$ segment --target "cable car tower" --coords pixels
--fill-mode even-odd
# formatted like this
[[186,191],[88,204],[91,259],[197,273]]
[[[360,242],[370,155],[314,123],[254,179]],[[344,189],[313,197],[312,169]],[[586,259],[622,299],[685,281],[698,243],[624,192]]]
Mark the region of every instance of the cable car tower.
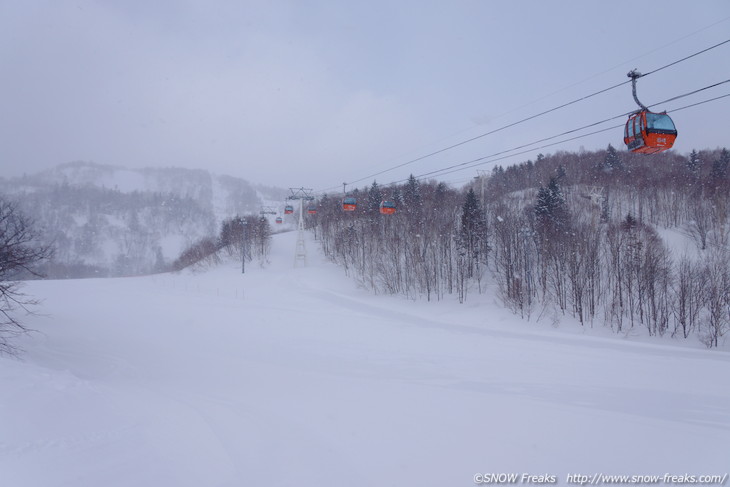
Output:
[[289,200],[299,200],[299,212],[298,235],[295,251],[294,268],[300,265],[307,266],[306,249],[304,238],[304,220],[303,218],[304,210],[303,202],[314,200],[314,198],[311,194],[314,189],[302,188],[289,188],[291,194],[286,198]]

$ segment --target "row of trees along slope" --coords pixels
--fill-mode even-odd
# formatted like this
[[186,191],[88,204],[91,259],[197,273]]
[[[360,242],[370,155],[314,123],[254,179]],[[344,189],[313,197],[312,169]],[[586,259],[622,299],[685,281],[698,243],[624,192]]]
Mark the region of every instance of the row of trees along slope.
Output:
[[266,218],[252,215],[242,216],[237,216],[224,220],[221,225],[220,234],[215,238],[209,237],[202,238],[185,249],[177,259],[171,264],[171,270],[179,271],[189,267],[202,268],[220,263],[222,252],[231,257],[236,257],[248,263],[256,257],[262,265],[267,262],[270,250],[272,230]]
[[[571,153],[561,152],[505,168],[499,166],[459,191],[439,182],[419,182],[412,175],[405,184],[382,187],[376,183],[350,193],[359,200],[356,212],[342,212],[341,197],[324,195],[317,203],[319,211],[306,221],[321,241],[323,251],[365,287],[377,293],[402,294],[410,298],[441,299],[455,294],[462,303],[470,293],[483,293],[493,283],[505,305],[526,319],[547,318],[557,322],[563,314],[573,316],[584,326],[606,326],[620,334],[641,330],[652,336],[696,337],[709,347],[717,347],[730,326],[729,206],[730,154],[726,149],[690,153],[687,157],[670,152],[649,157],[618,151],[611,146],[604,151]],[[395,215],[380,215],[378,206],[383,199],[395,200],[399,208]]]

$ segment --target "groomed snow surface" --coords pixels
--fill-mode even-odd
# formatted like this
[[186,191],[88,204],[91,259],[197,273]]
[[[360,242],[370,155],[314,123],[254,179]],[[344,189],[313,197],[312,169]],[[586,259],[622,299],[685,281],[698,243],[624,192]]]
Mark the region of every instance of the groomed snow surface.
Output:
[[500,308],[491,297],[473,295],[466,303],[411,301],[404,298],[369,294],[322,256],[313,240],[308,241],[309,260],[307,268],[293,268],[296,233],[275,235],[269,265],[248,264],[245,276],[234,259],[206,271],[121,279],[28,282],[23,291],[43,300],[42,316],[25,317],[25,323],[39,332],[16,343],[26,350],[21,360],[0,357],[0,485],[11,487],[218,486],[473,486],[475,474],[553,474],[558,484],[567,484],[568,474],[665,475],[723,475],[730,470],[730,353],[669,340],[651,342],[613,335],[601,329],[582,331],[574,324],[529,323]]

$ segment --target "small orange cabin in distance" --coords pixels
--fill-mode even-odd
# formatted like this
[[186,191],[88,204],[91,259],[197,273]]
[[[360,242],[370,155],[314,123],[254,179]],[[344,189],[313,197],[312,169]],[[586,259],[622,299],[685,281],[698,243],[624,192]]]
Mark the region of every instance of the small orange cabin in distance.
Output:
[[312,206],[309,206],[307,211],[309,215],[310,214],[316,214],[317,212],[316,206],[310,205]]
[[277,224],[279,224],[283,223],[283,218],[281,217],[277,217],[275,221],[276,221]]
[[645,110],[640,110],[630,116],[625,126],[624,141],[629,151],[638,153],[651,154],[661,152],[672,147],[677,136],[677,130],[671,118],[665,113],[656,113]]
[[355,211],[357,206],[356,199],[352,197],[347,197],[343,199],[343,210],[346,211]]
[[295,211],[294,210],[293,206],[289,205],[286,205],[284,211],[285,214],[291,214]]
[[392,201],[385,200],[381,202],[380,207],[380,213],[383,214],[390,215],[395,213],[396,211],[396,206],[394,202]]

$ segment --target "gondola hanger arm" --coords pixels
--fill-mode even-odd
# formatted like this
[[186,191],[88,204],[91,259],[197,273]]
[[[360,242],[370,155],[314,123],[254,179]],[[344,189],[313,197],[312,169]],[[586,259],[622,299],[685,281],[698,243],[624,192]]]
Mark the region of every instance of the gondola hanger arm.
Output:
[[640,102],[637,96],[637,88],[636,90],[637,79],[643,76],[640,72],[634,69],[627,73],[627,77],[631,78],[632,84],[632,91],[633,97],[635,101],[643,111],[648,111],[648,109],[645,105]]

